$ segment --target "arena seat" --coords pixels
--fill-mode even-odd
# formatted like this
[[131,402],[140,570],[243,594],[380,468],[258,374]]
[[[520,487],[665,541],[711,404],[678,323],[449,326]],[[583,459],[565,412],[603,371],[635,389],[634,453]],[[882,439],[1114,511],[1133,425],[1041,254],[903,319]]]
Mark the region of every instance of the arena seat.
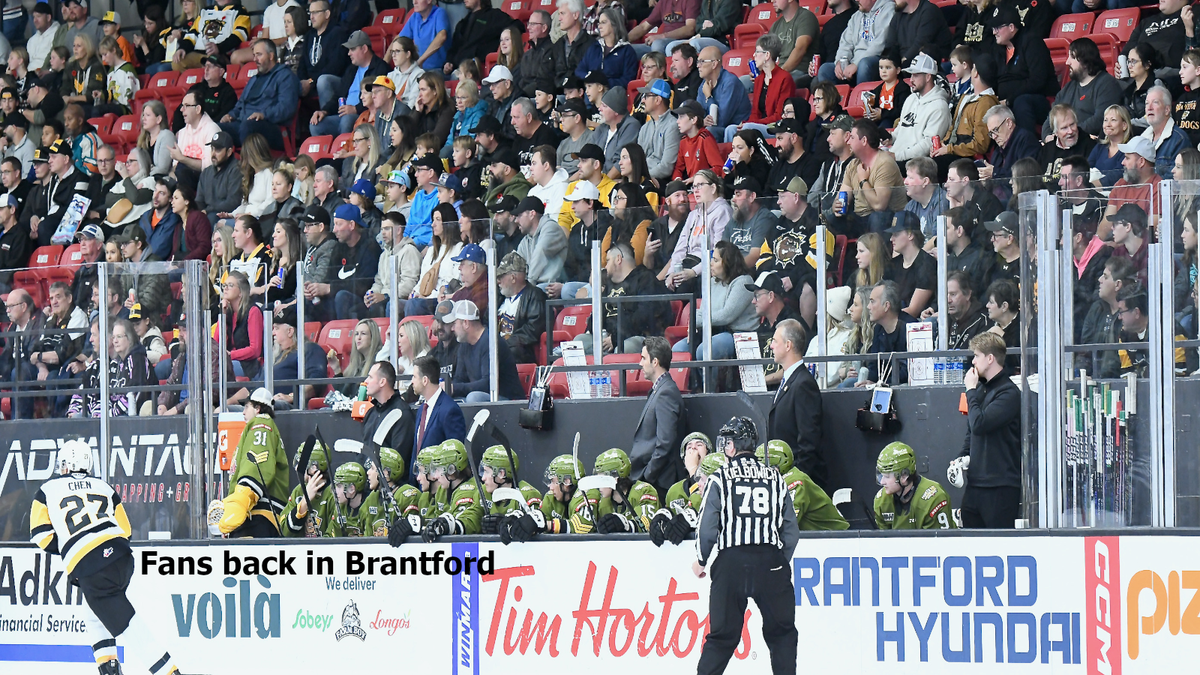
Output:
[[487,77],[491,70],[498,62],[499,54],[496,52],[492,52],[487,55],[485,59],[483,76]]
[[327,353],[331,348],[344,359],[348,356],[353,343],[353,330],[358,321],[350,319],[348,320],[334,320],[325,324],[318,338],[317,343]]
[[851,240],[845,235],[835,235],[835,243],[832,261],[832,269],[830,273],[834,278],[837,287],[844,285],[843,280],[844,264],[846,253],[851,241],[856,243],[857,239]]
[[844,99],[842,105],[847,110],[848,114],[855,118],[860,118],[864,115],[865,111],[862,101],[862,93],[872,91],[881,85],[882,81],[874,81],[859,84],[854,87]]
[[628,105],[630,109],[633,109],[636,98],[638,94],[638,88],[646,86],[646,80],[636,79],[629,82],[626,87],[627,91]]
[[808,9],[819,17],[827,12],[827,4],[826,0],[800,0],[799,5]]
[[402,30],[407,12],[405,8],[385,10],[376,15],[372,25],[383,29],[390,38],[394,38]]
[[825,13],[817,16],[819,27],[822,27],[836,15],[832,13]]
[[537,369],[537,364],[516,363],[516,367],[519,379],[524,390],[526,397],[530,395]]
[[189,89],[204,79],[204,68],[188,69],[180,73],[177,81],[177,85],[185,90]]
[[1140,21],[1141,8],[1136,7],[1108,10],[1100,13],[1093,23],[1092,34],[1105,33],[1115,36],[1122,46],[1127,43]]
[[114,123],[112,133],[115,138],[123,147],[126,152],[131,148],[136,147],[137,139],[141,129],[139,118],[132,114],[119,117]]
[[322,327],[321,321],[313,321],[311,322],[305,322],[304,327],[304,332],[306,337],[309,341],[316,342],[320,334]]
[[353,132],[341,134],[334,138],[330,146],[329,151],[331,157],[336,154],[339,150],[343,150],[349,153],[352,152],[352,140]]
[[532,0],[504,0],[500,8],[504,12],[514,19],[523,23],[527,21],[533,11]]
[[378,325],[384,342],[387,341],[388,332],[390,328],[390,318],[386,317],[373,317],[373,321]]
[[1058,17],[1053,24],[1049,37],[1067,39],[1068,41],[1087,36],[1092,32],[1092,25],[1096,15],[1089,13],[1066,14]]
[[329,135],[322,135],[320,136],[311,136],[305,140],[300,149],[300,154],[309,156],[315,161],[326,158],[331,158],[332,154],[331,149],[333,137]]
[[765,29],[769,30],[776,20],[777,16],[773,4],[764,2],[750,8],[747,18],[747,23],[751,23],[760,25]]
[[59,265],[67,270],[73,275],[82,263],[82,255],[79,244],[75,243],[67,247],[64,251],[59,260]]
[[[626,396],[643,396],[648,394],[652,384],[645,379],[644,375],[640,369],[623,371],[626,379]],[[641,354],[611,354],[603,356],[602,363],[607,364],[625,364],[640,363]],[[612,371],[613,392],[615,396],[620,394],[619,384],[622,371]]]
[[757,23],[736,25],[732,34],[732,47],[735,49],[753,49],[758,38],[768,32],[766,28],[761,24]]
[[724,54],[723,59],[724,68],[739,77],[750,74],[749,64],[753,57],[753,47],[741,49],[732,49]]
[[37,284],[41,282],[48,286],[51,282],[60,280],[70,282],[72,278],[72,272],[57,266],[63,251],[63,247],[59,245],[37,247],[29,258],[29,268],[16,270],[13,277],[15,281],[22,284]]
[[556,317],[554,325],[554,332],[556,339],[560,330],[567,334],[566,341],[572,340],[586,330],[587,320],[591,316],[592,305],[578,305],[564,308]]

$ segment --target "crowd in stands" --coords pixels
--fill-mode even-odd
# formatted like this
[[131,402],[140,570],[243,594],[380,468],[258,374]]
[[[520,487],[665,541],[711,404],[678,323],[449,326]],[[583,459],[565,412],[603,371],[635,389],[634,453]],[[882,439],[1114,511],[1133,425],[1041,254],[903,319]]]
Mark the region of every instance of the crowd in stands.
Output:
[[[207,321],[224,314],[231,378],[296,379],[302,349],[307,377],[359,377],[390,350],[387,318],[398,308],[398,374],[425,353],[436,354],[452,396],[474,401],[488,392],[488,314],[498,315],[501,397],[523,397],[518,365],[553,362],[544,331],[562,309],[548,300],[678,294],[680,299],[606,304],[602,327],[582,318],[569,332],[591,352],[596,329],[606,353],[638,354],[646,337],[667,335],[677,353],[695,352],[701,340],[681,309],[699,293],[704,263],[711,267],[712,357],[734,357],[733,332],[757,332],[764,359],[779,321],[799,319],[812,355],[819,321],[828,325],[826,351],[847,355],[827,372],[827,387],[907,382],[904,363],[883,369],[864,355],[906,350],[905,326],[946,311],[954,349],[987,330],[1020,344],[1022,248],[1016,196],[1035,189],[1058,191],[1073,211],[1075,343],[1138,341],[1145,335],[1147,243],[1170,236],[1175,249],[1177,333],[1195,338],[1196,211],[1190,191],[1180,201],[1176,233],[1158,232],[1158,181],[1200,179],[1200,52],[1191,8],[1176,0],[1126,10],[1121,3],[969,0],[961,5],[927,0],[779,0],[751,7],[727,0],[558,1],[554,11],[502,10],[480,0],[449,8],[424,0],[403,11],[356,0],[279,0],[254,17],[235,0],[183,1],[166,20],[162,5],[142,6],[142,26],[123,29],[119,14],[92,15],[86,0],[68,0],[57,17],[40,1],[19,29],[5,22],[7,72],[0,79],[0,282],[8,317],[0,379],[40,382],[47,396],[19,398],[9,415],[87,415],[99,408],[94,397],[69,391],[101,377],[95,357],[99,311],[110,314],[111,376],[129,385],[187,380],[179,335],[182,289],[167,268],[131,266],[108,280],[109,298],[99,298],[97,263],[209,262]],[[187,406],[178,394],[120,396],[123,414],[170,414]],[[1144,352],[1096,352],[1094,374],[1145,373]],[[301,305],[306,322],[339,322],[353,338],[340,352],[296,324]],[[938,218],[945,216],[947,307],[936,306]],[[1096,11],[1134,12],[1130,30],[1109,31]],[[53,251],[66,275],[31,275],[20,270],[48,265],[34,253]],[[495,249],[500,306],[488,307],[488,248]],[[601,288],[594,288],[592,242],[600,242]],[[827,250],[814,251],[817,225],[828,226]],[[818,283],[816,256],[827,256],[831,275]],[[276,400],[294,405],[301,390],[285,387]],[[1056,15],[1078,9],[1082,32]],[[817,283],[829,285],[826,308],[816,306]],[[768,365],[767,384],[776,386],[783,373]],[[83,199],[83,218],[65,217]]]

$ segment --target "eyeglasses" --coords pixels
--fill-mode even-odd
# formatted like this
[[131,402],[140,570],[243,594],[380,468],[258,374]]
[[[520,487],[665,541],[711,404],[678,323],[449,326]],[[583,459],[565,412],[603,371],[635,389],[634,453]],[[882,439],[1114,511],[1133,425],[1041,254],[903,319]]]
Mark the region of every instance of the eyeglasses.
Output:
[[11,309],[18,306],[26,304],[27,303],[21,302],[16,302],[14,303],[6,303],[5,306],[7,309]]
[[330,11],[327,7],[326,9],[310,10],[309,9],[308,14],[310,17],[316,14],[317,14]]
[[719,63],[721,59],[700,59],[699,58],[698,63],[702,64],[707,63]]
[[356,143],[361,142],[367,142],[369,139],[365,137],[356,137],[352,140]]
[[182,107],[201,107],[200,104],[188,104],[184,103],[183,102]]
[[1005,125],[1009,120],[1006,119],[999,124],[994,127],[989,127],[988,132],[989,137],[993,139],[998,138],[999,132]]
[[813,96],[811,100],[812,102],[823,101],[825,97],[821,96]]
[[706,186],[713,185],[712,183],[706,182],[702,182],[696,181],[698,182],[693,182],[693,186],[692,184],[693,189],[697,189],[701,187]]

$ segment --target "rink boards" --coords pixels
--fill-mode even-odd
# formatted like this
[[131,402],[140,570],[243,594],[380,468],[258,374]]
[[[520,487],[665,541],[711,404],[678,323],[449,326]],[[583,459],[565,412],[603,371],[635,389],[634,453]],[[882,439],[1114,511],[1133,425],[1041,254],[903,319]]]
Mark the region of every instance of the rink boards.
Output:
[[[531,672],[597,672],[608,667],[656,668],[659,673],[693,673],[706,631],[709,580],[693,576],[694,542],[656,548],[644,539],[587,539],[504,546],[495,541],[411,544],[395,550],[383,543],[144,544],[135,547],[138,565],[129,596],[162,641],[153,651],[168,647],[186,672],[225,674],[355,667],[402,663],[432,673],[527,675]],[[802,539],[793,560],[801,668],[836,667],[859,673],[1040,672],[1109,675],[1194,671],[1200,644],[1200,538],[1186,534],[1054,536],[1033,531],[1005,536],[839,536]],[[77,590],[69,587],[60,560],[29,546],[0,547],[0,673],[94,673]],[[727,673],[770,672],[758,609],[751,603],[742,640]],[[487,575],[446,569],[449,557],[493,560]],[[123,652],[127,672],[145,672],[136,644]],[[262,568],[225,575],[226,557]]]

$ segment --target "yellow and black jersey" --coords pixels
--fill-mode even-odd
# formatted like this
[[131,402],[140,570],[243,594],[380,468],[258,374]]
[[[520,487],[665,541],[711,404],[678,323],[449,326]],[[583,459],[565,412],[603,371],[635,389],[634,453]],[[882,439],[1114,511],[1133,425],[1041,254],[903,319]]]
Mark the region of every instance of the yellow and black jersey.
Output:
[[[56,477],[44,483],[33,500],[30,519],[31,541],[48,552],[60,554],[66,563],[68,574],[82,576],[99,569],[129,550],[130,525],[119,496],[105,481],[83,474],[69,474]],[[117,539],[114,546],[102,546]]]

